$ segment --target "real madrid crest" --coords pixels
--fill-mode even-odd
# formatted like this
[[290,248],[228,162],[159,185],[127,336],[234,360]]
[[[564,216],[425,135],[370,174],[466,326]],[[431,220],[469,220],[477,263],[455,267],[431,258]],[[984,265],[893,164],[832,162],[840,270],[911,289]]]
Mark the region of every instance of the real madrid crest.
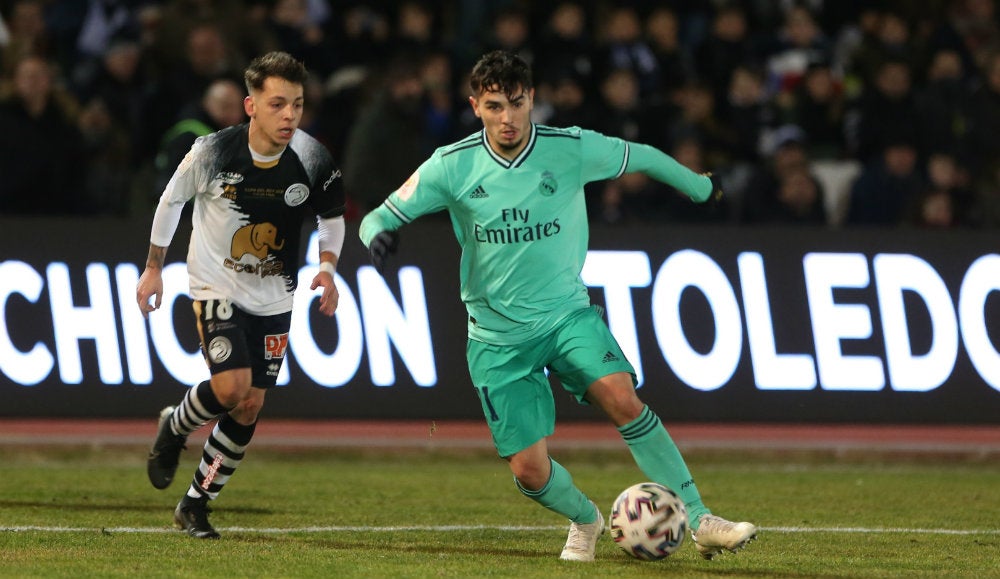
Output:
[[549,171],[544,171],[541,176],[541,180],[538,187],[540,194],[544,196],[551,196],[555,194],[558,188],[558,183],[553,173]]

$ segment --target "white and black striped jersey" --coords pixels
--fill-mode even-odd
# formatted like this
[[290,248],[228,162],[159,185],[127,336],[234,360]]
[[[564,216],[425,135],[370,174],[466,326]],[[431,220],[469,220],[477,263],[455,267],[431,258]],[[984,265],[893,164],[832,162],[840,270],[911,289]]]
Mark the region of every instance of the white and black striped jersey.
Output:
[[248,140],[248,126],[246,122],[199,138],[176,170],[160,198],[150,242],[166,248],[172,238],[183,204],[194,198],[193,229],[187,259],[191,297],[196,300],[227,299],[249,312],[258,315],[269,315],[291,311],[298,276],[301,229],[308,210],[320,218],[338,217],[345,212],[345,200],[339,172],[325,146],[299,129],[281,154],[268,159],[251,153]]

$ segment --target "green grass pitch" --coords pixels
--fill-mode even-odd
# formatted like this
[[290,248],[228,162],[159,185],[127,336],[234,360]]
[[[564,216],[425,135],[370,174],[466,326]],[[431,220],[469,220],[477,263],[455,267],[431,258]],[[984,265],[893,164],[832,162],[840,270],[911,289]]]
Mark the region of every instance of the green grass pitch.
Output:
[[[595,563],[571,563],[558,560],[567,524],[517,493],[506,464],[490,452],[477,450],[409,451],[255,448],[214,505],[212,520],[224,537],[219,541],[198,541],[171,529],[171,513],[194,467],[196,450],[185,452],[176,484],[166,491],[155,491],[145,479],[143,447],[37,447],[0,445],[0,577],[492,577],[558,578],[562,577],[795,578],[887,578],[936,577],[1000,578],[1000,466],[994,458],[904,457],[781,452],[687,452],[689,463],[707,504],[721,516],[753,521],[761,527],[760,538],[740,553],[701,561],[689,539],[677,554],[659,562],[642,562],[626,556],[606,534],[600,541]],[[620,490],[644,479],[624,450],[555,452],[583,490],[607,512]]]

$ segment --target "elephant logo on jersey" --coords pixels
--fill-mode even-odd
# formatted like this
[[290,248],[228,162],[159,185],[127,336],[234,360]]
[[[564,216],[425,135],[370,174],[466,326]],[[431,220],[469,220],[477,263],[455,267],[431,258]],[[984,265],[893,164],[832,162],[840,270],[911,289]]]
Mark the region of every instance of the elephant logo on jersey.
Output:
[[549,171],[546,171],[542,173],[538,189],[540,194],[544,196],[551,196],[555,194],[558,188],[558,183],[553,173]]
[[277,236],[277,228],[269,222],[255,224],[248,224],[237,230],[232,239],[231,250],[231,257],[237,261],[247,254],[252,255],[262,260],[266,258],[270,249],[279,250],[284,247],[284,239],[279,244],[276,240]]

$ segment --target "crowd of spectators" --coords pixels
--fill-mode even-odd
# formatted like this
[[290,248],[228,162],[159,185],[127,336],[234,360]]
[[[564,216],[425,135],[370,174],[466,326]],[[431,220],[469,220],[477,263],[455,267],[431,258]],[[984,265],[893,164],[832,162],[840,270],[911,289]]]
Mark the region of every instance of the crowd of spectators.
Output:
[[535,122],[557,126],[576,125],[659,147],[695,171],[712,171],[722,177],[727,202],[713,207],[695,206],[660,184],[635,175],[588,186],[588,206],[593,221],[625,224],[639,222],[799,223],[826,226],[1000,227],[1000,19],[995,0],[572,0],[552,2],[453,0],[0,0],[0,214],[148,216],[180,157],[197,136],[243,120],[241,72],[252,57],[276,48],[303,59],[311,73],[302,128],[328,145],[344,172],[352,219],[356,219],[399,185],[432,150],[481,128],[468,105],[466,75],[479,54],[496,47],[516,51],[532,64],[536,80]]

